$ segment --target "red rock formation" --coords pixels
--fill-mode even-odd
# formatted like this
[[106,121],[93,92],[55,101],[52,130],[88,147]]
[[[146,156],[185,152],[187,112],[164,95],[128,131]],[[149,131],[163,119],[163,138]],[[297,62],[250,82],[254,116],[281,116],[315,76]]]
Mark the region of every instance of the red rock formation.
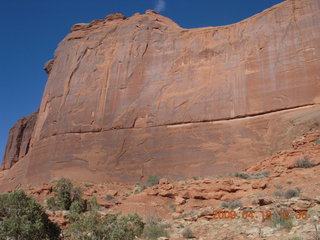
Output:
[[9,171],[2,173],[2,179],[11,179],[14,172],[23,172],[24,177],[13,180],[12,184],[46,181],[54,177],[66,176],[78,180],[103,181],[107,180],[132,182],[152,174],[175,176],[192,176],[234,172],[288,146],[296,136],[313,128],[319,128],[320,74],[320,0],[288,0],[239,23],[221,27],[210,27],[195,29],[183,29],[169,19],[149,10],[143,15],[137,14],[127,19],[120,14],[110,15],[104,20],[97,20],[87,24],[78,24],[72,27],[72,32],[60,43],[50,67],[48,80],[31,143],[31,148],[26,159]]
[[26,156],[29,150],[31,137],[37,118],[38,112],[32,114],[19,120],[10,131],[8,140],[4,156],[4,160],[2,163],[2,170],[9,169],[17,162],[21,159]]

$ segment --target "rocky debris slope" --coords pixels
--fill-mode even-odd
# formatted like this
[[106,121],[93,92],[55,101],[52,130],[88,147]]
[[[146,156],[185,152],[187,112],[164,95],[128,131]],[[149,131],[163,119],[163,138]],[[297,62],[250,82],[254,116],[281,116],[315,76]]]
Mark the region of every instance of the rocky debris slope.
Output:
[[[154,217],[163,219],[170,228],[171,235],[170,239],[182,239],[182,232],[186,227],[190,228],[198,239],[208,240],[217,239],[238,239],[289,239],[295,237],[312,240],[315,233],[315,225],[319,225],[320,213],[320,192],[319,187],[320,165],[320,132],[316,131],[303,135],[294,141],[291,149],[284,150],[271,157],[260,161],[245,172],[234,173],[231,177],[215,176],[200,177],[195,176],[191,179],[170,179],[162,178],[158,184],[144,189],[142,183],[134,185],[111,183],[98,184],[90,183],[76,183],[84,190],[84,198],[96,197],[101,208],[100,212],[105,215],[121,212],[125,214],[136,212],[145,218]],[[26,191],[42,203],[51,196],[54,183],[27,188]],[[48,211],[52,219],[64,227],[68,226],[67,211]],[[227,207],[232,207],[239,218],[231,219],[222,218],[212,219],[214,210],[233,211]],[[287,221],[279,221],[263,218],[269,212],[273,213],[283,211],[289,211],[291,215]],[[301,158],[308,158],[311,165],[301,165],[297,164]]]
[[[152,11],[126,18],[119,13],[87,24],[76,24],[55,51],[54,61],[49,61],[45,68],[49,75],[38,116],[30,142],[30,147],[27,155],[10,169],[0,173],[0,180],[6,184],[0,184],[0,190],[9,189],[22,184],[46,182],[55,177],[67,176],[75,180],[136,182],[150,175],[165,175],[169,177],[190,177],[196,175],[225,174],[246,168],[261,159],[288,147],[292,140],[311,129],[319,129],[320,113],[319,109],[320,93],[319,75],[320,57],[320,9],[318,0],[288,0],[250,18],[228,26],[193,29],[183,29],[171,20]],[[4,160],[5,168],[11,167],[10,160],[7,156]]]

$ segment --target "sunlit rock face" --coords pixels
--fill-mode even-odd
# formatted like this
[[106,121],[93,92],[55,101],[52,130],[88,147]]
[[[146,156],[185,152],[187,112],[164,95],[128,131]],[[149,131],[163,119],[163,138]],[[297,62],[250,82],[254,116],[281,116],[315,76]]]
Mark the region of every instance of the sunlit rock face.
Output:
[[[316,0],[288,0],[252,17],[232,25],[184,30],[171,20],[152,11],[126,18],[120,13],[109,15],[105,20],[96,20],[88,24],[76,24],[57,48],[54,58],[45,68],[49,75],[36,123],[33,130],[28,153],[9,170],[0,173],[0,179],[11,179],[11,185],[42,182],[62,176],[85,181],[110,181],[135,182],[153,174],[175,177],[224,174],[241,170],[253,163],[289,146],[293,139],[304,132],[319,128],[320,120],[320,1]],[[4,158],[3,166],[10,166],[9,159]]]

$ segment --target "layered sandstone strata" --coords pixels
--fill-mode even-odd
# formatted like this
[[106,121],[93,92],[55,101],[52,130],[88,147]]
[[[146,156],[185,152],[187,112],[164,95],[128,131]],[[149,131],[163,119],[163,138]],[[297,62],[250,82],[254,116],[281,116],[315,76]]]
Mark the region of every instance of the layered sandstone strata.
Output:
[[[137,181],[151,174],[175,176],[190,176],[229,173],[245,167],[288,146],[296,136],[320,126],[319,102],[320,98],[320,0],[288,0],[244,21],[228,26],[193,29],[183,29],[169,19],[151,11],[126,18],[120,14],[109,15],[105,20],[96,20],[88,24],[78,24],[72,27],[72,31],[59,45],[54,58],[46,67],[49,77],[31,140],[30,149],[26,157],[8,171],[1,173],[2,179],[11,178],[13,183],[31,183],[48,180],[54,177],[66,176],[79,180],[102,181]],[[12,177],[15,171],[23,173],[23,177]],[[5,158],[4,165],[11,161]]]

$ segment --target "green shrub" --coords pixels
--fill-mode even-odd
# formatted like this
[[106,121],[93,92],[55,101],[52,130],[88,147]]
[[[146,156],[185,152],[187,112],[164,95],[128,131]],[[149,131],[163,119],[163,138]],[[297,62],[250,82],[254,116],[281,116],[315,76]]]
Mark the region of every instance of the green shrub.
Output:
[[275,191],[274,194],[275,196],[280,198],[284,195],[283,191],[282,191],[278,190],[280,191]]
[[190,218],[191,216],[191,218],[197,215],[197,212],[193,210],[189,211],[187,211],[183,212],[180,218]]
[[91,197],[87,202],[87,210],[90,211],[95,211],[100,209],[100,207],[95,196]]
[[56,196],[58,207],[60,207],[60,209],[67,210],[70,208],[72,201],[71,195],[73,190],[73,186],[70,179],[63,178],[59,180],[57,184],[53,190],[57,193]]
[[98,240],[102,239],[115,240],[131,240],[141,235],[144,227],[144,224],[142,220],[137,214],[133,214],[126,216],[110,216],[103,218],[98,213],[93,211],[81,214],[79,218],[75,222],[71,224],[69,229],[66,233],[67,239],[74,240]]
[[168,206],[170,207],[169,208],[174,212],[176,211],[177,206],[173,204],[172,204]]
[[161,178],[160,176],[149,176],[146,184],[147,186],[148,187],[149,187],[159,184],[159,182]]
[[134,191],[134,194],[137,194],[141,192],[147,188],[159,184],[159,182],[161,178],[160,176],[149,176],[146,184],[143,184],[139,182],[136,185],[136,187]]
[[287,240],[303,240],[303,238],[301,237],[292,237]]
[[61,178],[53,189],[54,193],[55,191],[55,196],[47,200],[47,207],[52,210],[69,210],[70,207],[72,203],[73,186],[70,179],[62,178]]
[[187,228],[184,229],[182,233],[182,235],[183,237],[188,239],[192,238],[196,238],[195,237],[191,229],[187,227]]
[[60,228],[55,224],[50,221],[43,207],[39,204],[31,197],[26,195],[24,191],[20,190],[12,193],[4,194],[0,195],[0,239],[18,239],[16,240],[25,239],[48,239],[52,240],[59,239],[60,232]]
[[70,222],[74,222],[78,220],[80,214],[86,211],[87,209],[87,202],[85,200],[81,199],[78,201],[76,201],[72,202],[72,203],[69,210],[68,216],[67,216],[70,221]]
[[316,143],[314,144],[320,145],[320,137],[319,137],[317,138],[316,138],[314,142]]
[[56,200],[56,198],[54,197],[50,197],[52,198],[48,198],[46,201],[47,208],[54,211],[59,210],[60,208],[57,203]]
[[231,201],[226,201],[221,203],[221,207],[223,208],[234,209],[240,207],[241,209],[242,205],[242,202],[239,200],[229,200]]
[[81,199],[80,200],[72,202],[72,203],[69,210],[70,212],[74,212],[79,214],[86,211],[87,209],[87,202],[85,200]]
[[86,204],[85,200],[82,199],[82,194],[83,196],[82,189],[79,187],[73,187],[73,185],[70,179],[62,178],[61,178],[53,189],[55,195],[47,200],[47,207],[52,210],[69,210],[72,204],[74,203],[80,207],[79,204],[83,206],[87,205]]
[[242,172],[233,174],[234,177],[236,177],[244,179],[258,179],[263,178],[269,175],[270,173],[270,171],[265,171],[261,172],[254,173]]
[[167,226],[159,221],[160,220],[152,219],[152,218],[147,220],[147,223],[144,228],[142,236],[147,239],[150,240],[155,240],[159,238],[160,237],[169,237],[168,231],[167,230]]
[[295,197],[298,197],[300,193],[298,189],[290,189],[286,190],[286,191],[284,195],[285,198],[288,199]]
[[232,176],[244,179],[249,179],[250,177],[250,175],[249,174],[244,172],[239,172],[241,173],[236,173]]
[[291,229],[293,225],[292,220],[293,216],[290,215],[286,217],[285,214],[283,214],[285,211],[289,213],[290,213],[290,211],[290,210],[283,208],[279,209],[275,209],[272,214],[271,222],[271,226],[273,227],[277,227],[280,226],[281,228],[285,228],[290,230]]
[[80,201],[82,199],[83,193],[81,188],[80,187],[76,187],[74,189],[72,186],[72,202],[76,201]]
[[134,194],[137,194],[141,192],[147,188],[147,186],[143,184],[139,183],[137,183],[137,185],[134,191]]
[[114,202],[115,200],[115,198],[111,195],[109,194],[106,196],[106,200],[110,202]]
[[307,156],[305,156],[301,158],[296,160],[295,165],[296,168],[310,168],[316,165],[312,162],[310,160]]

